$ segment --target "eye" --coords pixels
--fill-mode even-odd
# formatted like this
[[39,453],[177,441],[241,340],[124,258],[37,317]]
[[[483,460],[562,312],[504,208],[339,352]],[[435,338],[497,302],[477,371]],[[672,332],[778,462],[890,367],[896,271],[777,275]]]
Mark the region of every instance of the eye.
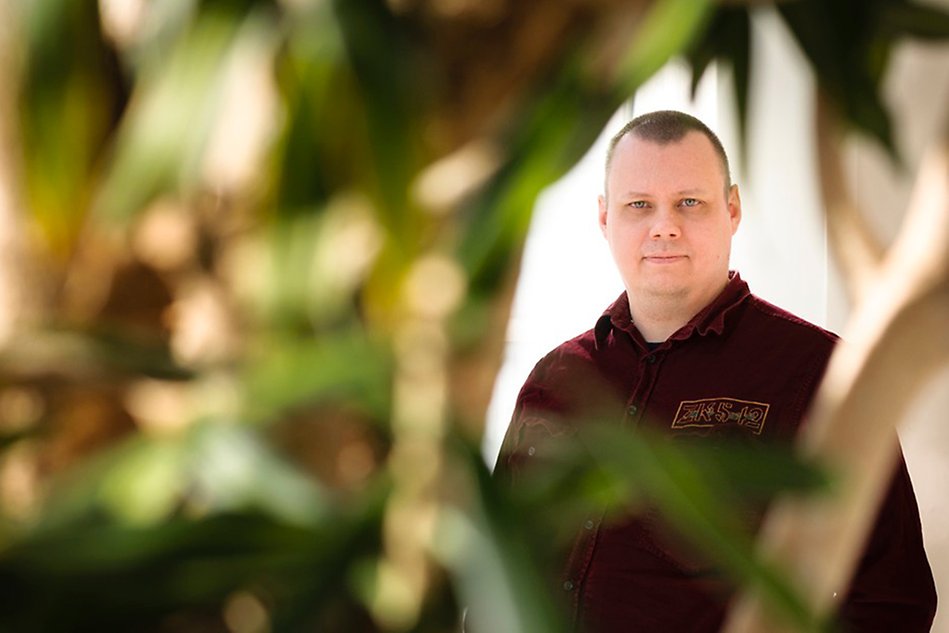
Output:
[[700,201],[694,198],[686,198],[681,201],[682,206],[689,207],[694,207],[699,205]]
[[629,203],[628,206],[638,209],[642,209],[646,208],[648,203],[643,200],[636,200]]

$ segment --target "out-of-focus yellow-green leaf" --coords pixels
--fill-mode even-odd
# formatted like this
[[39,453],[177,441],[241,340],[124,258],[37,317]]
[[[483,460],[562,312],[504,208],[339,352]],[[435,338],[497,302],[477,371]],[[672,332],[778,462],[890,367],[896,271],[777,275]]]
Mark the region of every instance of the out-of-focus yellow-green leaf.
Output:
[[199,15],[168,52],[166,62],[142,72],[118,134],[112,162],[98,202],[99,212],[110,218],[127,218],[142,210],[149,201],[162,194],[178,194],[200,182],[205,150],[223,106],[225,67],[241,38],[256,37],[266,18],[256,15],[241,19],[230,12],[209,10]]
[[[419,124],[432,96],[421,89],[423,76],[417,73],[418,64],[423,63],[411,34],[411,27],[381,2],[354,3],[347,0],[333,0],[334,15],[342,34],[348,61],[354,74],[365,110],[364,115],[368,133],[364,156],[371,178],[367,183],[372,189],[380,214],[380,219],[401,247],[409,250],[416,245],[420,218],[417,209],[410,202],[407,185],[422,166],[419,150],[423,134]],[[378,50],[387,50],[385,57],[377,55]]]
[[102,37],[95,3],[53,1],[18,4],[25,26],[26,52],[20,111],[20,131],[23,149],[25,193],[33,217],[52,251],[64,259],[70,254],[92,200],[102,159],[111,136],[113,123],[121,110],[125,97],[117,59]]
[[323,519],[328,509],[328,500],[318,483],[301,473],[260,439],[259,430],[233,422],[205,421],[194,425],[185,432],[166,437],[136,436],[66,474],[56,485],[46,511],[41,514],[41,524],[50,530],[72,523],[81,523],[102,515],[117,524],[135,526],[154,525],[183,513],[194,517],[235,512],[262,512],[284,523],[314,525]]
[[632,92],[657,71],[674,56],[683,51],[700,31],[712,14],[712,4],[707,0],[658,0],[638,27],[636,38],[624,57],[620,70],[620,81],[628,92]]
[[[583,430],[583,445],[591,453],[593,468],[604,468],[623,477],[661,511],[664,519],[739,583],[757,588],[776,609],[803,631],[822,631],[826,624],[817,619],[776,568],[756,556],[753,543],[753,526],[743,525],[736,518],[759,502],[765,490],[771,494],[786,490],[813,490],[825,481],[812,467],[785,457],[776,472],[770,471],[775,450],[754,450],[749,447],[735,449],[738,459],[732,463],[728,458],[730,447],[728,442],[711,448],[689,445],[685,451],[675,442],[643,433],[632,433],[628,428],[594,425]],[[751,498],[732,488],[732,483],[743,478],[760,480]],[[707,451],[709,457],[695,459]]]
[[461,601],[465,606],[466,631],[473,633],[488,633],[492,631],[518,631],[524,633],[554,633],[567,630],[567,620],[554,603],[547,590],[548,580],[543,577],[536,558],[530,555],[534,547],[529,541],[530,536],[506,492],[497,486],[475,450],[470,450],[467,460],[458,467],[471,469],[464,474],[470,487],[478,493],[477,500],[465,510],[447,505],[441,517],[434,545],[436,554],[455,577]]
[[264,342],[262,348],[253,353],[254,362],[248,367],[246,405],[251,418],[267,420],[279,414],[307,407],[317,407],[322,404],[346,404],[366,411],[380,419],[386,419],[391,396],[392,364],[390,352],[377,341],[357,331],[340,331],[331,337],[307,339],[274,339]]
[[[274,210],[279,215],[293,217],[318,211],[334,193],[365,188],[372,183],[372,162],[366,152],[370,148],[363,100],[346,55],[345,44],[337,22],[332,16],[332,5],[327,1],[295,11],[285,27],[288,31],[285,45],[276,61],[276,75],[284,101],[286,114],[281,137],[274,147],[272,194]],[[341,133],[327,133],[330,129]]]
[[232,423],[210,422],[198,425],[189,446],[189,471],[193,477],[192,487],[189,491],[188,505],[191,512],[217,514],[253,510],[263,512],[286,524],[315,525],[325,517],[328,510],[327,500],[318,484],[298,471],[261,441],[256,430]]
[[[5,550],[0,560],[0,575],[9,584],[0,599],[0,629],[28,633],[86,630],[137,630],[169,621],[177,622],[181,630],[203,630],[224,625],[219,613],[237,593],[261,598],[273,630],[338,630],[334,623],[346,626],[359,612],[342,579],[350,563],[375,551],[373,535],[378,529],[378,504],[369,504],[350,514],[339,514],[318,526],[286,524],[269,515],[251,512],[214,515],[196,520],[177,518],[147,527],[91,522],[35,532]],[[49,602],[35,599],[38,584],[53,598],[58,609],[49,609]],[[338,608],[348,609],[340,623]],[[204,605],[196,615],[194,605]]]
[[185,455],[176,441],[136,441],[111,467],[106,474],[98,495],[99,501],[118,521],[134,525],[149,525],[168,518],[180,502],[186,485]]

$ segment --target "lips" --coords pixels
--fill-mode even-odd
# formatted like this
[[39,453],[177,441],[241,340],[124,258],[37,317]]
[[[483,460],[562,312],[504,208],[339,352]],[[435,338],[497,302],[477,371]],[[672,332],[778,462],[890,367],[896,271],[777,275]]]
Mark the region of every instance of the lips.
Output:
[[643,259],[649,263],[660,264],[670,264],[680,262],[688,258],[684,255],[666,254],[655,254],[653,255],[646,255]]

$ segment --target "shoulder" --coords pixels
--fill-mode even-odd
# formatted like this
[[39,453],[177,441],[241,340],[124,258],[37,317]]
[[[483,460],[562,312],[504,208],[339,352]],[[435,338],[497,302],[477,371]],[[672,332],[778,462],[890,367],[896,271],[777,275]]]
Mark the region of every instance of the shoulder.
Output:
[[543,356],[536,364],[528,380],[548,382],[560,375],[566,375],[575,369],[593,363],[596,350],[595,331],[591,329],[577,336],[562,343]]
[[836,334],[754,295],[750,295],[747,302],[748,308],[744,325],[759,330],[765,335],[805,343],[812,347],[832,349],[839,339]]
[[598,353],[594,331],[592,329],[562,343],[542,357],[531,371],[518,396],[518,403],[521,407],[558,410],[567,410],[576,399],[578,392],[587,393],[600,379],[596,361]]

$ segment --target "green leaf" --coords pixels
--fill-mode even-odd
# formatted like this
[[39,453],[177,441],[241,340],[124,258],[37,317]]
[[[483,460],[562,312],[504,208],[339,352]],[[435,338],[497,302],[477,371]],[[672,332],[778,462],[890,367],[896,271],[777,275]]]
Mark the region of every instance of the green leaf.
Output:
[[516,631],[523,633],[550,633],[565,632],[567,620],[554,605],[536,558],[530,554],[538,545],[530,541],[520,510],[491,477],[476,447],[469,447],[460,454],[450,451],[459,469],[464,469],[464,488],[476,493],[467,507],[447,506],[441,516],[434,544],[435,553],[453,576],[462,602],[467,608],[466,620],[468,629],[475,632]]
[[683,51],[700,31],[711,14],[712,4],[706,0],[659,0],[653,6],[640,25],[632,44],[621,63],[620,83],[626,91],[632,92],[656,72],[675,55]]
[[396,244],[411,250],[417,241],[420,217],[408,197],[408,185],[421,166],[418,144],[422,134],[418,127],[431,95],[419,85],[423,77],[416,71],[423,61],[412,38],[412,24],[395,14],[386,3],[376,0],[353,2],[349,0],[334,0],[333,7],[336,19],[343,34],[348,60],[361,92],[369,143],[362,155],[372,170],[372,181],[365,183],[373,187],[374,198],[381,213],[380,218],[392,234]]
[[540,86],[521,112],[520,118],[502,144],[508,148],[506,161],[489,184],[470,202],[465,210],[457,256],[471,278],[471,295],[488,296],[507,278],[506,271],[515,264],[529,228],[536,198],[544,188],[566,172],[594,142],[609,119],[625,98],[625,93],[611,90],[606,92],[588,79],[582,66],[575,57],[555,79]]
[[756,557],[751,532],[737,520],[737,512],[735,482],[742,479],[759,480],[753,484],[755,498],[766,490],[773,493],[781,489],[810,489],[823,480],[810,468],[785,458],[776,473],[768,473],[775,453],[769,451],[757,451],[761,447],[735,449],[727,444],[712,448],[690,443],[685,451],[671,440],[612,426],[593,425],[584,429],[581,438],[596,467],[624,476],[632,488],[639,489],[658,508],[667,522],[739,582],[757,587],[788,619],[804,630],[819,630],[822,625],[777,569]]
[[9,584],[0,599],[0,629],[30,633],[87,630],[137,630],[172,620],[204,631],[234,592],[258,595],[268,606],[275,630],[324,630],[325,611],[334,603],[346,599],[345,583],[340,582],[351,562],[377,549],[380,503],[368,503],[350,513],[340,513],[316,527],[282,523],[270,516],[252,512],[211,516],[196,520],[177,518],[155,526],[141,527],[103,523],[66,525],[54,530],[36,531],[0,553],[0,576]]
[[701,36],[695,40],[687,54],[687,58],[692,68],[691,92],[694,99],[699,82],[711,61],[717,61],[730,64],[732,71],[732,82],[738,114],[739,140],[743,160],[747,162],[748,103],[750,72],[752,61],[750,16],[747,7],[717,7],[708,27]]
[[30,210],[50,250],[64,260],[69,256],[89,210],[100,162],[112,135],[114,123],[123,107],[126,96],[116,56],[102,37],[95,2],[52,1],[23,3],[13,13],[23,12],[26,52],[18,113],[23,149],[25,191]]
[[346,404],[368,412],[372,415],[386,418],[390,401],[391,365],[389,353],[386,348],[357,330],[317,339],[282,338],[268,341],[263,348],[254,352],[247,376],[247,409],[252,419],[270,420],[295,408],[312,407],[322,404]]
[[168,518],[177,507],[187,484],[187,473],[185,456],[180,445],[173,441],[139,441],[131,443],[121,457],[112,464],[100,485],[97,499],[118,521],[132,525],[147,525],[157,523]]
[[777,7],[780,14],[810,61],[821,87],[837,106],[844,119],[877,140],[894,158],[898,156],[894,140],[891,121],[880,94],[880,86],[885,68],[880,63],[881,57],[874,52],[874,4],[861,2],[841,4],[824,2],[820,0],[803,0],[796,2],[782,3]]
[[119,131],[112,163],[98,201],[98,212],[111,219],[127,219],[142,210],[147,203],[164,194],[176,194],[196,185],[201,180],[204,152],[223,105],[223,88],[226,77],[225,66],[242,37],[257,37],[262,26],[257,16],[252,16],[242,23],[229,12],[208,12],[199,16],[175,43],[164,64],[149,67],[139,75],[132,101]]
[[253,510],[262,511],[287,524],[316,525],[328,514],[328,503],[325,493],[317,484],[273,451],[256,430],[232,422],[220,421],[201,424],[195,429],[188,445],[188,472],[192,479],[188,502],[194,511],[217,514]]
[[[372,187],[372,159],[367,155],[370,145],[365,105],[352,67],[347,58],[343,35],[328,3],[319,3],[311,9],[293,16],[286,26],[288,31],[285,46],[276,61],[276,75],[286,108],[286,121],[275,149],[272,175],[276,210],[281,216],[296,215],[320,208],[333,193],[351,189]],[[345,130],[346,134],[329,134],[326,130]]]

